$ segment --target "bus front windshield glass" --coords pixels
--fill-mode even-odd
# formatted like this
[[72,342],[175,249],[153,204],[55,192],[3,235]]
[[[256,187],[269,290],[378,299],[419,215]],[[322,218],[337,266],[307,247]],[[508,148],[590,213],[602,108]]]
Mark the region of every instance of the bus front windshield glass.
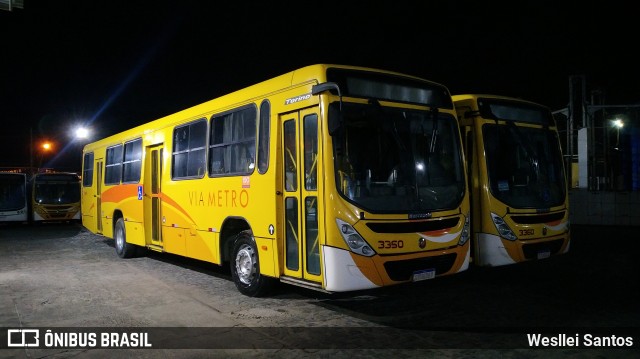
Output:
[[24,177],[13,175],[4,176],[0,174],[0,210],[16,210],[24,208],[25,204],[25,181]]
[[536,208],[541,209],[564,204],[565,195],[565,181],[563,173],[563,164],[558,139],[553,130],[541,128],[518,126],[509,121],[506,125],[483,124],[483,138],[491,193],[498,199],[510,207],[519,208]]
[[75,203],[80,201],[80,187],[78,181],[72,182],[51,181],[39,182],[37,181],[35,185],[34,194],[34,201],[41,204],[68,204]]
[[340,127],[332,134],[336,180],[339,193],[350,202],[372,213],[424,213],[455,208],[462,200],[466,189],[456,120],[452,115],[429,111],[381,106],[375,99],[366,104],[342,103]]

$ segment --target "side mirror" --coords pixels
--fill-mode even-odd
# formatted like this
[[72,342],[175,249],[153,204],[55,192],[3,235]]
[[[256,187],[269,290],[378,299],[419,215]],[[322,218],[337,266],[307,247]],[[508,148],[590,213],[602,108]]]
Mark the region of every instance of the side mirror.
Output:
[[331,82],[324,83],[312,86],[312,95],[318,95],[326,91],[335,90],[339,97],[339,107],[329,105],[328,122],[328,126],[329,134],[332,135],[338,131],[342,126],[343,121],[342,112],[342,97],[340,89],[337,83]]

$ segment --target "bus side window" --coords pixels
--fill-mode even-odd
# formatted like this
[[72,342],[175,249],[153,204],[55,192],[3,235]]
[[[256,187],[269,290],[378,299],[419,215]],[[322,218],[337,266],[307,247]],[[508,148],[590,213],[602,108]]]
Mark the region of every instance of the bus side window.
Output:
[[258,138],[258,172],[262,174],[266,172],[268,168],[269,164],[269,153],[270,131],[270,104],[268,100],[264,100],[261,104],[260,109],[259,127]]
[[173,156],[172,167],[172,178],[200,178],[204,175],[205,161],[205,149],[207,121],[203,118],[175,128],[173,138],[174,140],[172,158]]
[[287,191],[293,191],[297,190],[297,158],[296,145],[295,122],[291,120],[285,122],[284,127],[284,141],[285,181],[285,187]]
[[209,150],[209,172],[214,175],[219,174],[229,175],[250,174],[253,170],[255,166],[256,119],[257,113],[255,106],[250,105],[211,117],[211,128]]
[[305,168],[305,188],[308,190],[317,190],[317,155],[318,151],[317,144],[317,115],[315,114],[304,116],[304,143],[305,149],[304,153],[305,159],[304,158]]

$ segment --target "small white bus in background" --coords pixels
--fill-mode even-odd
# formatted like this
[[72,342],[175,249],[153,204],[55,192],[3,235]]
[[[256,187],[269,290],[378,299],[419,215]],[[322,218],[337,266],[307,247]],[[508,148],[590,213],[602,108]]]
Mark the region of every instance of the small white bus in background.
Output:
[[26,173],[12,172],[0,172],[0,222],[28,222],[28,210],[26,189],[27,179]]

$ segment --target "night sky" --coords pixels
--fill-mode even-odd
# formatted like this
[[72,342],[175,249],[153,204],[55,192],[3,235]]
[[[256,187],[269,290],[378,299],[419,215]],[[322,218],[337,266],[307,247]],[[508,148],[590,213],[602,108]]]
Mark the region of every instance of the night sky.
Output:
[[[95,138],[104,137],[306,65],[317,63],[334,63],[374,67],[407,73],[445,84],[453,94],[473,92],[501,94],[536,101],[557,110],[568,106],[570,76],[585,76],[588,90],[602,90],[608,104],[640,103],[637,12],[631,5],[616,6],[614,1],[542,1],[487,4],[479,1],[414,1],[358,2],[363,6],[349,5],[345,2],[291,2],[273,7],[275,2],[205,1],[68,1],[24,0],[24,9],[0,12],[0,124],[0,167],[28,166],[32,157],[36,165],[79,171],[82,143],[71,142],[71,128],[81,123],[92,127]],[[35,144],[46,137],[58,143],[55,153],[41,157],[38,148],[30,158],[31,137]]]

